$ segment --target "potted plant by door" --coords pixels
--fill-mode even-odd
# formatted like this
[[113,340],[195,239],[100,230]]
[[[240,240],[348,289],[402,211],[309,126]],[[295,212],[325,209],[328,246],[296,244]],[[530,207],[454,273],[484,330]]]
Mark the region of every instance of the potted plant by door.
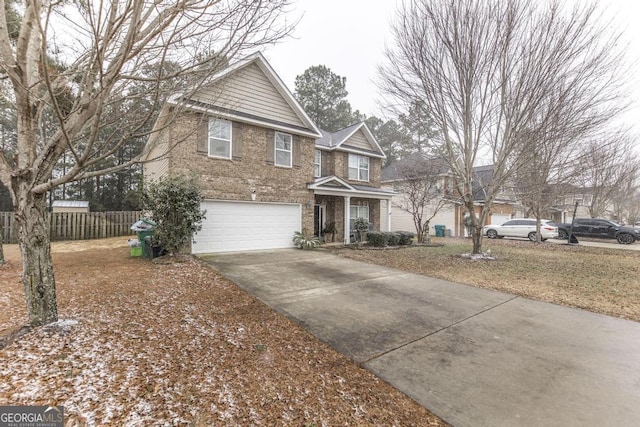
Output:
[[360,217],[354,221],[354,228],[358,231],[359,235],[359,243],[362,244],[366,239],[366,233],[368,232],[369,228],[369,221],[364,218]]
[[335,235],[336,231],[335,222],[327,222],[324,227],[322,231],[323,239],[324,237],[325,242],[328,242],[328,237],[330,234],[331,238],[331,242],[335,242]]

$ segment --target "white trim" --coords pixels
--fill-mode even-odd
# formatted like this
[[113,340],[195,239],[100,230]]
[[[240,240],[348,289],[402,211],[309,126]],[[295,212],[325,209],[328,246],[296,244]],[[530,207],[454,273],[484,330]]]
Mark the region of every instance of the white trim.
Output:
[[391,200],[393,194],[388,195],[375,192],[371,192],[356,190],[344,190],[336,189],[336,190],[324,188],[320,188],[318,189],[314,189],[314,195],[340,196],[344,197],[348,196],[353,197],[360,197],[383,200]]
[[355,208],[358,213],[358,214],[355,218],[351,217],[351,213],[350,216],[350,221],[361,217],[364,218],[364,217],[359,215],[360,208],[361,209],[362,209],[366,208],[367,212],[367,214],[366,221],[370,223],[371,214],[371,210],[367,203],[367,205],[356,205],[350,202],[349,209]]
[[[316,149],[314,151],[314,178],[318,178],[322,176],[322,153],[320,150]],[[316,164],[316,156],[318,156],[319,160]],[[317,167],[317,175],[316,172],[316,165]]]
[[334,175],[330,175],[316,180],[314,183],[308,185],[308,189],[315,189],[329,182],[334,181],[345,187],[349,190],[356,191],[354,187],[344,180]]
[[[364,156],[357,154],[353,154],[349,153],[347,159],[348,179],[355,181],[366,182],[370,182],[370,170],[371,162],[369,156]],[[360,174],[361,170],[364,171],[365,169],[360,167],[360,159],[364,157],[367,161],[367,169],[366,167],[367,175],[367,179],[361,179]],[[356,160],[357,165],[355,169],[357,177],[355,178],[351,177],[350,170],[354,169],[351,165],[351,159],[353,155]]]
[[[252,124],[257,126],[264,127],[310,138],[316,139],[317,135],[313,133],[284,125],[275,124],[271,122],[255,119],[248,118],[244,116],[240,115],[224,112],[214,108],[209,108],[193,105],[183,105],[184,108],[189,110],[203,112],[207,114],[229,120],[245,123]],[[177,103],[173,103],[173,105],[177,105]]]
[[[291,134],[280,132],[274,132],[274,142],[273,140],[274,147],[274,166],[280,167],[291,168],[293,163],[293,137]],[[277,141],[278,135],[286,136],[290,138],[289,145],[290,149],[288,150],[277,147]],[[278,151],[288,153],[289,155],[289,160],[288,164],[279,164],[277,161],[277,155]]]
[[350,244],[350,195],[345,195],[344,198],[344,244]]
[[[362,190],[357,189],[342,179],[336,176],[328,176],[317,180],[313,183],[307,185],[307,189],[314,191],[314,195],[345,196],[362,196],[369,198],[384,200],[390,200],[393,196],[399,194],[396,192],[384,193]],[[326,187],[322,186],[332,181],[344,186],[344,188]]]
[[372,157],[384,159],[387,157],[384,155],[376,154],[369,151],[354,149],[341,147],[339,146],[333,149],[339,148],[335,151],[338,151],[356,154],[363,155],[368,157]]
[[358,154],[376,158],[385,159],[387,155],[383,155],[372,152],[373,151],[360,150],[356,148],[346,148],[338,146],[329,147],[315,143],[315,148],[319,150],[331,152],[335,151],[340,152],[344,152]]
[[219,202],[242,203],[251,204],[255,205],[256,204],[265,204],[269,205],[273,204],[288,205],[294,205],[300,207],[300,212],[302,215],[302,204],[295,202],[288,202],[266,201],[261,201],[239,200],[224,199],[212,198],[206,198],[201,201]]
[[[233,154],[233,134],[233,125],[231,121],[214,117],[210,117],[208,122],[207,135],[207,153],[209,157],[223,159],[232,159]],[[215,155],[211,153],[211,141],[212,139],[223,142],[227,142],[228,141],[219,138],[212,138],[211,133],[211,129],[212,123],[216,122],[221,122],[229,125],[229,138],[228,140],[229,153],[228,157],[223,156]]]

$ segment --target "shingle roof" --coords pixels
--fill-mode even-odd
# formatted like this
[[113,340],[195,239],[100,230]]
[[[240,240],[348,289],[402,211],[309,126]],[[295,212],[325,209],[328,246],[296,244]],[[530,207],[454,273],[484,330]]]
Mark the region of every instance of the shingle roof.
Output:
[[[416,153],[396,161],[382,170],[381,179],[382,182],[400,181],[405,180],[409,177],[420,177],[420,171],[424,169],[425,175],[435,173],[439,175],[447,174],[450,170],[446,162],[441,157],[431,157],[423,153]],[[472,192],[474,201],[482,202],[487,199],[486,188],[493,184],[493,165],[473,167]],[[515,196],[511,190],[506,192],[500,192],[498,199],[501,200],[511,201],[515,200]]]
[[[375,138],[364,122],[359,122],[332,133],[321,129],[320,132],[322,136],[316,140],[316,145],[322,147],[333,149],[342,147],[346,150],[354,150],[373,155],[377,157],[385,158],[386,156],[375,139]],[[371,150],[350,146],[344,143],[361,128],[373,148]]]
[[435,174],[439,175],[447,173],[449,168],[445,161],[439,157],[435,157],[422,153],[415,153],[394,162],[388,166],[382,169],[381,178],[382,181],[395,181],[407,179],[408,176],[414,177],[418,177],[423,170],[425,175]]
[[[474,201],[480,202],[485,201],[487,197],[487,193],[486,189],[493,184],[493,165],[488,165],[484,166],[478,166],[473,168],[472,192]],[[500,201],[513,202],[517,199],[512,189],[499,189],[496,193],[495,201]]]

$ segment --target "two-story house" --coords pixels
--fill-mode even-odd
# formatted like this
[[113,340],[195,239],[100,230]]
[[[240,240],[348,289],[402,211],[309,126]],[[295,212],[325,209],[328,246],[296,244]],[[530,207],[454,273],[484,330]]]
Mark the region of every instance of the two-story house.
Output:
[[353,216],[367,217],[377,226],[381,199],[390,198],[392,194],[380,188],[380,161],[385,156],[364,124],[359,124],[333,134],[323,132],[315,125],[261,54],[257,53],[232,64],[211,78],[211,82],[191,94],[174,94],[164,106],[148,144],[143,170],[145,182],[171,174],[192,174],[198,177],[205,200],[201,207],[207,211],[202,229],[195,237],[190,249],[195,253],[253,250],[291,247],[294,232],[306,229],[310,232],[322,230],[328,222],[336,222],[336,239],[347,240]]

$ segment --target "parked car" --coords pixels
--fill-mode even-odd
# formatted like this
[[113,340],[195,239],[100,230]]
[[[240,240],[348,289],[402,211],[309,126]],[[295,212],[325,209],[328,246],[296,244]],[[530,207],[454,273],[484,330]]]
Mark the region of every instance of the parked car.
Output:
[[[536,241],[536,219],[521,218],[509,220],[499,225],[488,225],[483,227],[483,233],[490,238],[516,237],[527,238],[532,241]],[[558,229],[555,223],[549,220],[542,219],[540,231],[541,233],[541,240],[544,241],[550,238],[558,238]]]
[[[613,221],[604,219],[594,218],[576,218],[573,223],[573,227],[572,234],[578,237],[586,237],[610,239],[616,239],[621,244],[631,244],[640,239],[640,227],[623,226]],[[572,224],[570,223],[559,223],[558,227],[559,239],[568,239]]]

